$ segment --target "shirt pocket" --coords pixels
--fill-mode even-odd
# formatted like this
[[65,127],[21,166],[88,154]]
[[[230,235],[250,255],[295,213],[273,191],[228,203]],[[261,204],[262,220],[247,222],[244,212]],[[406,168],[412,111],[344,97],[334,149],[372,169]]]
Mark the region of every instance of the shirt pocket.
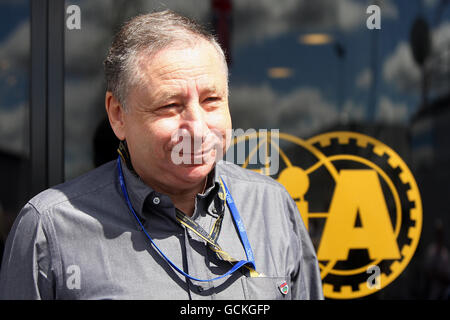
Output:
[[242,282],[245,298],[248,300],[291,300],[291,292],[289,279],[286,277],[243,277]]

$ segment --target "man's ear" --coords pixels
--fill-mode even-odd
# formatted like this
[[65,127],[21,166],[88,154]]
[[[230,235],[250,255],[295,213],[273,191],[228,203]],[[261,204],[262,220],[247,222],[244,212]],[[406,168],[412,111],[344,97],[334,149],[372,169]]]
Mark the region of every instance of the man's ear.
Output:
[[112,128],[116,136],[120,140],[125,140],[126,136],[125,135],[124,111],[121,105],[117,99],[113,95],[111,91],[107,91],[105,97],[105,106],[109,121]]

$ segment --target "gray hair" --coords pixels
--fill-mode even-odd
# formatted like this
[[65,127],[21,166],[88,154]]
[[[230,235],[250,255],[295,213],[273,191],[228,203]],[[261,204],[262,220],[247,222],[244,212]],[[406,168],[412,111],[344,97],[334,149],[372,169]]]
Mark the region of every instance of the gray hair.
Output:
[[144,56],[148,58],[165,48],[178,44],[191,45],[203,39],[207,41],[214,46],[222,60],[225,72],[228,78],[228,70],[225,55],[213,34],[208,31],[194,21],[169,10],[157,12],[137,16],[126,22],[115,35],[107,56],[104,63],[107,91],[111,91],[113,95],[126,110],[127,95],[130,89],[143,81],[138,65],[141,57]]

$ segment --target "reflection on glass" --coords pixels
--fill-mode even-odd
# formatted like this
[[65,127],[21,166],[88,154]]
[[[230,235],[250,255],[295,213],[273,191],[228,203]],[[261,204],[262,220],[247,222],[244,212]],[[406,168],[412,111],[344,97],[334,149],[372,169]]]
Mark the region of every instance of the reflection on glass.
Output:
[[30,25],[29,3],[25,1],[3,1],[0,5],[0,19],[1,23],[0,32],[0,175],[2,182],[0,186],[0,257],[4,242],[14,219],[21,207],[25,204],[28,195],[29,175],[28,165],[29,153],[29,125],[28,121],[29,111],[29,97],[28,93],[29,87]]

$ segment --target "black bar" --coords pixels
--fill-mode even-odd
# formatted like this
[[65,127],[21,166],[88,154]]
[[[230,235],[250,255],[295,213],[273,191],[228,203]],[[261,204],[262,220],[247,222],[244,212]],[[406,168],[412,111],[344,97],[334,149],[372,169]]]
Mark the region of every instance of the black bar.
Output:
[[30,0],[31,16],[31,68],[30,73],[31,77],[30,92],[30,148],[31,170],[31,186],[30,191],[33,196],[44,189],[48,186],[47,159],[47,136],[46,132],[47,124],[47,12],[47,0]]
[[52,186],[64,181],[64,45],[65,17],[65,1],[59,0],[48,0],[48,86],[47,90],[48,94],[48,102],[47,131],[48,151],[48,185]]

